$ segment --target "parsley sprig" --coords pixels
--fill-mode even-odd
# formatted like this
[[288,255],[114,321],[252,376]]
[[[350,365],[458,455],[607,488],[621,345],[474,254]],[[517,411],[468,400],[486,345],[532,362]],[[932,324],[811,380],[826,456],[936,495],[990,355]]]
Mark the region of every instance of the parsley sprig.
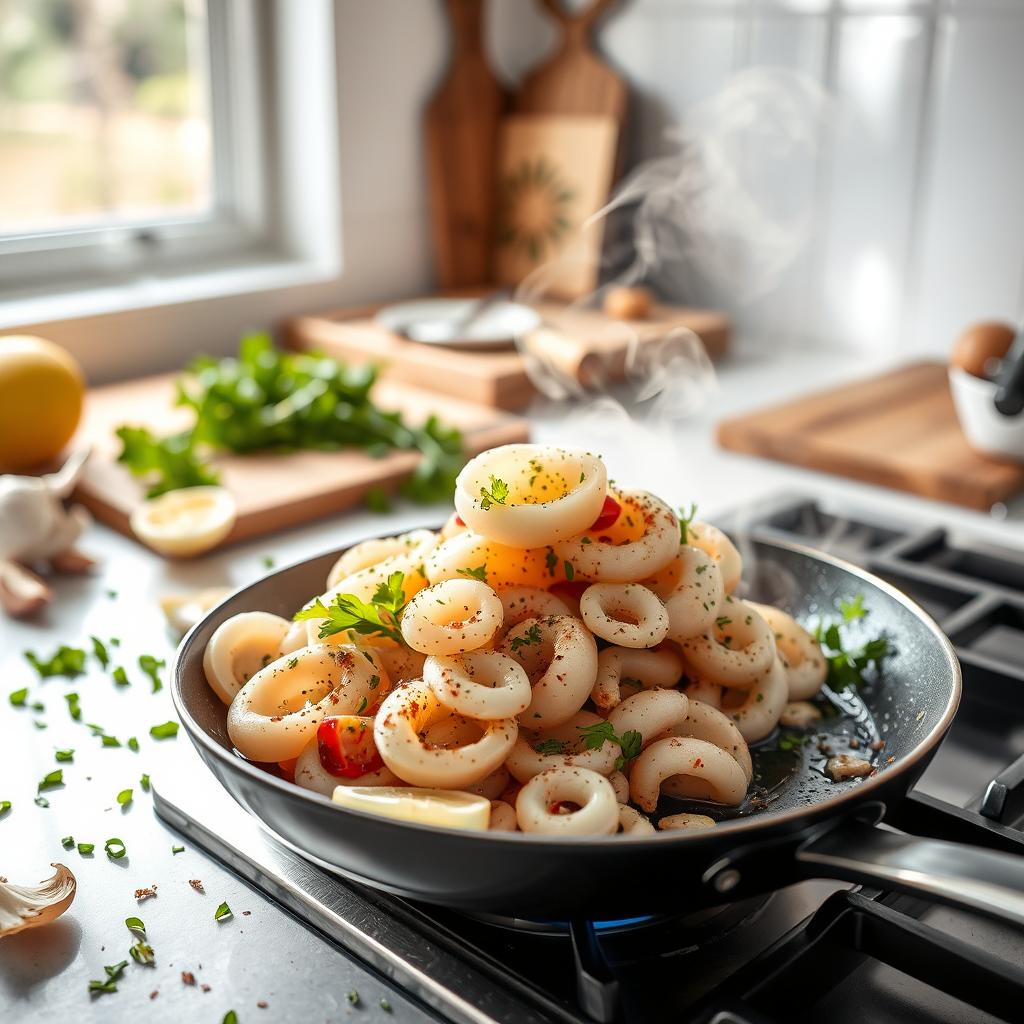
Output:
[[362,636],[385,636],[403,644],[398,618],[406,604],[404,593],[404,572],[398,571],[390,574],[380,585],[368,603],[353,594],[338,594],[330,606],[326,606],[319,598],[311,605],[299,611],[293,618],[297,621],[312,619],[325,619],[320,625],[318,635],[320,639],[350,630]]
[[532,645],[539,645],[542,641],[542,636],[539,625],[534,622],[526,631],[522,636],[513,637],[510,643],[510,648],[512,652],[516,652],[522,647]]
[[848,646],[849,640],[844,635],[844,627],[869,616],[869,610],[864,605],[863,594],[858,594],[851,600],[838,603],[842,621],[820,621],[813,634],[821,647],[828,663],[827,685],[834,691],[840,691],[863,684],[865,673],[872,669],[878,673],[882,670],[884,659],[894,654],[895,650],[889,638],[883,634],[870,639],[858,646]]
[[492,474],[489,479],[489,488],[481,486],[480,491],[480,509],[487,511],[494,504],[505,505],[509,492],[508,484]]
[[585,750],[598,750],[605,742],[610,741],[620,746],[621,753],[615,764],[616,769],[621,769],[627,760],[637,757],[641,751],[643,739],[642,734],[635,730],[627,730],[620,738],[615,732],[614,727],[611,722],[606,720],[589,726],[578,727],[583,739]]
[[697,504],[691,502],[688,512],[681,507],[678,510],[678,517],[680,529],[680,542],[683,546],[688,543],[688,537],[689,527],[696,517],[697,511]]

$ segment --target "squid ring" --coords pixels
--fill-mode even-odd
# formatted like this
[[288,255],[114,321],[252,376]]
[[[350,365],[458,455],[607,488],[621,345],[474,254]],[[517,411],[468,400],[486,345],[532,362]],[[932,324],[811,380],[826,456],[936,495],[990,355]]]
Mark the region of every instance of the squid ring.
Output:
[[[691,698],[687,714],[683,720],[668,730],[668,735],[680,737],[691,737],[713,743],[732,756],[743,771],[748,786],[752,778],[752,762],[746,740],[734,721],[725,713],[719,709]],[[682,796],[686,794],[675,790],[672,795]]]
[[610,712],[608,719],[620,737],[629,731],[638,731],[643,738],[644,743],[648,745],[668,730],[684,721],[687,715],[690,701],[682,691],[653,689],[640,692],[626,699]]
[[481,780],[494,772],[503,764],[517,737],[518,726],[514,718],[509,718],[481,723],[485,728],[479,739],[461,746],[445,748],[423,740],[422,735],[433,724],[451,715],[449,711],[438,699],[430,687],[422,681],[415,681],[392,691],[384,701],[375,719],[374,736],[377,749],[388,768],[412,785],[432,788],[457,789]]
[[617,705],[622,700],[621,687],[626,680],[637,680],[645,688],[661,687],[666,689],[676,685],[683,674],[683,660],[673,651],[668,649],[656,650],[634,649],[619,647],[607,647],[598,654],[598,672],[591,698],[600,709],[607,710]]
[[520,717],[532,728],[541,729],[559,725],[567,721],[581,709],[593,688],[596,678],[598,660],[596,642],[588,630],[576,619],[563,616],[551,616],[546,618],[525,620],[514,627],[502,641],[501,649],[516,659],[525,669],[532,682],[532,700]]
[[674,640],[681,641],[705,632],[719,615],[725,595],[722,576],[717,564],[705,551],[693,545],[685,544],[680,546],[676,559],[664,570],[646,584],[664,601],[669,618],[669,634]]
[[405,556],[411,564],[422,562],[438,543],[438,535],[428,529],[419,529],[394,537],[370,539],[355,545],[343,553],[333,565],[327,578],[327,588],[332,588],[345,579],[360,571],[377,565],[396,556]]
[[239,613],[224,621],[213,634],[204,651],[203,666],[207,682],[224,704],[229,705],[248,680],[263,668],[280,656],[282,645],[292,626],[291,622],[279,616],[260,611]]
[[501,602],[493,590],[485,584],[473,579],[450,579],[434,585],[419,592],[406,607],[401,620],[402,635],[409,646],[425,654],[444,655],[461,653],[479,648],[488,642],[501,624],[503,613]]
[[624,508],[630,508],[629,513],[645,523],[646,530],[639,539],[620,544],[614,544],[588,533],[553,544],[554,551],[558,558],[571,564],[576,574],[587,579],[605,582],[628,582],[645,579],[656,574],[670,563],[677,554],[679,546],[679,523],[671,508],[654,495],[644,491],[625,491],[620,494]]
[[744,799],[747,789],[746,777],[733,757],[714,744],[700,739],[672,737],[658,740],[646,748],[634,762],[630,775],[630,793],[633,802],[646,812],[653,812],[657,804],[662,782],[669,778],[680,775],[689,776],[704,783],[709,798],[726,805],[737,805]]
[[739,582],[742,571],[742,559],[738,550],[728,536],[718,528],[704,522],[696,521],[688,524],[687,531],[688,542],[702,550],[718,564],[726,594],[732,594]]
[[474,719],[490,720],[514,717],[527,708],[532,698],[530,680],[520,664],[507,655],[492,651],[477,651],[460,655],[444,657],[428,657],[424,665],[423,677],[440,701],[459,714]]
[[[619,806],[613,788],[604,776],[584,768],[572,767],[558,767],[549,769],[537,775],[524,785],[516,800],[516,813],[520,829],[524,831],[563,836],[606,835],[615,833],[619,826]],[[578,809],[565,813],[564,804],[576,805]]]
[[712,629],[700,636],[687,639],[681,645],[684,656],[700,676],[708,681],[745,689],[751,687],[771,666],[776,656],[775,640],[772,630],[761,616],[743,600],[728,599],[721,607],[723,614],[717,619]]
[[328,714],[358,714],[377,698],[382,681],[386,690],[388,681],[357,647],[332,645],[315,645],[305,647],[270,664],[255,674],[234,697],[227,713],[227,730],[233,744],[247,758],[262,762],[282,761],[299,755],[315,734],[320,721]]
[[492,801],[499,800],[510,783],[510,774],[506,767],[502,766],[489,775],[482,779],[465,787],[465,791],[485,798]]
[[522,729],[505,765],[518,782],[525,782],[551,767],[582,767],[606,776],[612,773],[621,749],[609,739],[595,749],[583,748],[581,730],[601,723],[602,719],[591,712],[581,711],[564,724],[542,732],[529,734]]
[[294,770],[295,782],[300,786],[331,797],[336,786],[402,786],[404,782],[385,766],[357,777],[336,776],[327,771],[321,763],[317,739],[315,735],[299,755]]
[[716,827],[717,823],[714,819],[706,815],[690,813],[680,813],[664,816],[658,821],[658,827],[663,830],[685,830],[689,831],[710,829]]
[[583,621],[592,632],[603,639],[623,647],[634,648],[652,648],[664,640],[669,628],[669,615],[661,601],[654,593],[642,585],[634,583],[620,584],[600,583],[589,586],[580,599],[580,611]]
[[805,700],[818,693],[827,676],[827,665],[819,645],[811,634],[786,612],[775,607],[748,602],[765,620],[774,632],[778,652],[786,672],[790,701]]
[[505,633],[514,626],[528,618],[535,618],[551,616],[568,616],[572,613],[568,605],[559,597],[541,588],[522,586],[498,591],[498,596],[501,601],[504,612],[502,629]]
[[748,692],[742,704],[728,711],[747,743],[755,742],[769,735],[775,727],[788,702],[788,687],[786,671],[777,657],[767,672],[763,673]]
[[477,534],[511,547],[534,548],[546,546],[585,531],[600,516],[607,489],[607,473],[602,460],[582,450],[522,444],[513,444],[490,449],[470,460],[458,475],[455,493],[455,507],[463,521]]
[[656,830],[648,818],[630,806],[620,803],[619,808],[619,830],[620,834],[632,835],[653,834]]
[[617,770],[606,776],[614,789],[617,801],[621,804],[628,804],[629,796],[629,781],[622,771]]
[[393,684],[421,678],[426,656],[402,644],[394,643],[385,638],[375,639],[371,643],[362,648],[366,657],[375,663],[382,665]]
[[697,679],[686,686],[685,691],[690,699],[721,710],[724,692],[724,687],[719,684]]
[[488,827],[490,831],[518,831],[518,824],[515,809],[503,800],[491,800],[491,813]]

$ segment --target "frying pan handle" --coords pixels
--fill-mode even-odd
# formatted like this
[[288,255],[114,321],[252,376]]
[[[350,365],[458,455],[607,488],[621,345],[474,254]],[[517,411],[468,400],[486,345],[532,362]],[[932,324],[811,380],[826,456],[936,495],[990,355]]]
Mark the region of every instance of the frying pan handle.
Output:
[[855,820],[849,820],[804,844],[796,853],[797,862],[809,877],[824,877],[877,885],[883,888],[902,890],[940,902],[971,909],[1024,926],[1024,858],[945,841],[918,838],[890,832]]

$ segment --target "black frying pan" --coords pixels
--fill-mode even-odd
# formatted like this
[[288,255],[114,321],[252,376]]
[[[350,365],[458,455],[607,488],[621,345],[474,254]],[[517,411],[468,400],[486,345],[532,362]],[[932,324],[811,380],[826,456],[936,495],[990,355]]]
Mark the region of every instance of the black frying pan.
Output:
[[[874,827],[886,804],[900,801],[921,774],[952,721],[960,697],[960,671],[953,649],[932,620],[908,598],[882,581],[842,561],[795,545],[757,542],[747,552],[756,559],[752,596],[773,599],[784,593],[788,609],[803,621],[834,608],[838,600],[863,593],[872,630],[883,629],[895,638],[898,652],[887,664],[882,682],[866,691],[863,701],[887,741],[880,761],[894,759],[871,778],[834,785],[808,764],[777,789],[767,809],[698,832],[667,832],[641,838],[616,836],[569,841],[515,833],[475,833],[401,823],[339,808],[327,798],[278,779],[234,754],[225,727],[226,709],[208,687],[201,664],[205,645],[218,624],[240,611],[263,609],[286,617],[321,588],[338,551],[286,567],[241,590],[212,611],[182,642],[175,660],[172,691],[177,713],[204,761],[233,796],[285,842],[319,864],[346,877],[408,897],[460,909],[550,919],[610,919],[695,908],[779,887],[803,877],[831,877],[906,889],[1024,923],[1024,863],[1013,857],[949,843],[902,836]],[[809,746],[796,756],[812,761],[817,752]]]

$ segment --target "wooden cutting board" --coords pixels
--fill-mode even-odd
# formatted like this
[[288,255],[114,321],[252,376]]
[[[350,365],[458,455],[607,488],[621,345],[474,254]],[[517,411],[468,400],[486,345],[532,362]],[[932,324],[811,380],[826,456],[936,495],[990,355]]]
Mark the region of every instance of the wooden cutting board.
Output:
[[[537,394],[523,356],[515,349],[487,352],[473,352],[413,342],[379,327],[372,318],[380,305],[338,310],[319,315],[296,318],[284,326],[288,345],[301,349],[319,348],[342,360],[353,362],[381,362],[384,379],[416,383],[449,396],[511,411],[525,407]],[[634,335],[640,348],[648,352],[675,329],[688,328],[696,333],[713,359],[725,353],[731,336],[731,322],[720,312],[656,304],[646,320],[618,322],[594,310],[567,308],[561,303],[540,303],[535,306],[545,325],[525,340],[543,361],[554,364],[567,377],[588,385],[624,377]]]
[[720,423],[717,436],[722,447],[857,479],[984,511],[1024,488],[1024,465],[979,455],[969,447],[959,426],[949,389],[945,364],[921,361],[885,374]]
[[487,64],[482,37],[482,0],[447,0],[446,6],[451,24],[452,56],[446,76],[427,106],[424,122],[425,153],[429,202],[438,282],[444,288],[483,284],[490,280],[494,222],[494,191],[496,142],[500,116],[508,98]]
[[574,14],[565,10],[561,0],[543,0],[543,5],[559,25],[561,34],[560,42],[550,57],[524,77],[514,100],[516,112],[534,114],[609,115],[621,124],[626,111],[628,93],[625,81],[603,62],[592,47],[592,34],[597,23],[615,4],[617,0],[594,0],[589,6]]
[[[214,462],[222,472],[222,483],[232,491],[238,504],[238,521],[226,543],[263,535],[342,511],[360,503],[371,488],[381,487],[390,492],[414,469],[418,455],[399,451],[378,460],[354,451],[323,452],[303,451],[283,455],[263,454],[218,457]],[[91,445],[94,451],[75,496],[97,519],[130,537],[129,516],[143,499],[143,487],[115,460],[121,446],[113,431],[124,423],[145,426],[163,436],[187,428],[191,422],[190,411],[172,406],[174,375],[164,375],[93,389],[87,395],[82,425],[73,445]],[[391,381],[379,381],[374,390],[375,401],[384,409],[400,409],[411,423],[424,421],[432,412],[463,431],[467,453],[472,455],[492,446],[529,440],[529,429],[525,419]]]

